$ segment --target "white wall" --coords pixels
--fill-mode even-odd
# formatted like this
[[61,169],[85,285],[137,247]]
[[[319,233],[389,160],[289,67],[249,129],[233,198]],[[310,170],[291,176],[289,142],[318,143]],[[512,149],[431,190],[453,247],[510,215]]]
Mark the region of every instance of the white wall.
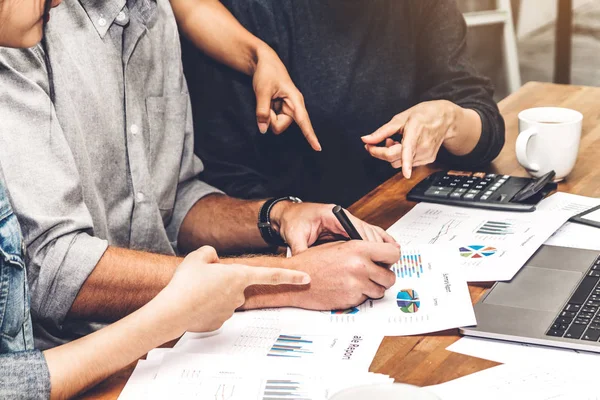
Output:
[[[521,0],[521,5],[519,25],[517,28],[517,33],[520,38],[550,23],[556,19],[557,0]],[[574,8],[582,7],[595,0],[574,0],[573,5]]]

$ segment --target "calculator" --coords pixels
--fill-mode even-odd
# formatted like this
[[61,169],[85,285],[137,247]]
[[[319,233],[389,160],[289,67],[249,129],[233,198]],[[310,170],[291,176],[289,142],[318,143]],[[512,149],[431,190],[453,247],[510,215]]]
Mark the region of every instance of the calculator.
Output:
[[467,207],[480,208],[492,210],[531,212],[535,210],[537,203],[549,194],[557,189],[557,184],[552,182],[555,175],[554,170],[539,178],[526,178],[480,172],[456,171],[446,171],[444,172],[436,172],[417,184],[407,195],[408,200],[418,202],[428,202]]

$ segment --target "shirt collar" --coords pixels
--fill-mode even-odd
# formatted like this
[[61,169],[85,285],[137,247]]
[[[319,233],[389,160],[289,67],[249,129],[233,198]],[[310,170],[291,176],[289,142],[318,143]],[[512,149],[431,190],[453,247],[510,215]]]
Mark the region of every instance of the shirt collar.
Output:
[[80,0],[81,4],[98,33],[103,39],[106,34],[120,12],[126,4],[126,0]]

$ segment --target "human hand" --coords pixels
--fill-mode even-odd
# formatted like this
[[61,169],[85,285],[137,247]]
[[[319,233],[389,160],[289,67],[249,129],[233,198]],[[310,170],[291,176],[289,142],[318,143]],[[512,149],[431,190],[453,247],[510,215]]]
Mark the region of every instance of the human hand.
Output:
[[257,61],[255,70],[253,74],[253,86],[257,100],[256,116],[259,129],[261,133],[265,134],[270,126],[273,133],[277,135],[286,130],[294,120],[297,123],[308,142],[314,150],[321,151],[321,147],[313,128],[305,105],[303,96],[291,79],[286,68],[276,53],[269,46],[263,46],[257,53]]
[[179,327],[179,331],[206,332],[214,331],[222,326],[245,301],[244,291],[248,286],[257,285],[306,285],[311,281],[310,276],[303,272],[276,268],[253,267],[233,264],[218,264],[219,260],[215,249],[209,246],[204,246],[188,255],[178,267],[170,282],[161,294],[161,301],[169,304],[173,325]]
[[[271,211],[271,220],[275,231],[279,233],[290,247],[294,255],[303,252],[318,241],[331,241],[343,239],[348,239],[348,235],[333,213],[334,205],[310,203],[295,203],[283,201],[276,204]],[[346,212],[352,223],[365,241],[383,243],[395,243],[394,239],[381,228],[367,223],[355,217],[351,213]]]
[[[460,116],[463,109],[450,101],[442,100],[421,103],[393,117],[391,121],[384,125],[372,134],[362,137],[366,150],[374,157],[391,163],[393,168],[402,168],[402,173],[408,180],[411,176],[413,167],[424,165],[434,162],[441,147],[445,140],[450,140],[455,137],[458,131],[456,121]],[[401,144],[390,137],[399,132],[403,136]],[[375,146],[385,140],[385,147]]]
[[311,284],[295,292],[294,296],[290,298],[292,305],[296,307],[319,310],[344,309],[352,307],[362,303],[368,298],[378,299],[383,297],[386,289],[390,288],[395,282],[396,276],[388,267],[400,259],[400,245],[387,243],[371,243],[364,241],[354,241],[330,243],[311,248],[304,252],[286,260],[290,268],[307,272],[311,277]]

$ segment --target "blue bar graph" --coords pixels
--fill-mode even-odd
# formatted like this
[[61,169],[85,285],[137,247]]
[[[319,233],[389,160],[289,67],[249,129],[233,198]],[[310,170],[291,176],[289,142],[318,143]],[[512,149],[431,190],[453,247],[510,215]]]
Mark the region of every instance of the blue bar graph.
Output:
[[394,265],[393,269],[395,273],[398,278],[410,278],[414,277],[421,278],[424,271],[422,263],[421,253],[411,252],[403,252],[402,256],[398,263]]
[[287,335],[279,335],[279,336],[269,351],[268,356],[275,357],[286,357],[299,358],[313,353],[312,349],[313,341],[301,336]]

